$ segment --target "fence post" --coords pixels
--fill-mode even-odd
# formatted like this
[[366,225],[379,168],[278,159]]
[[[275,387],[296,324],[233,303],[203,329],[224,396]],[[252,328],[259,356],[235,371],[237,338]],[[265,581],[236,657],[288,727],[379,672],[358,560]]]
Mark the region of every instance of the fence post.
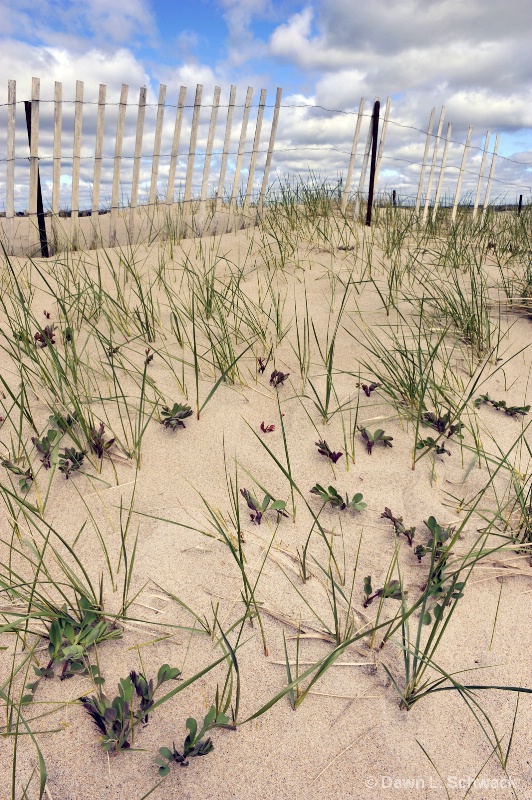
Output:
[[371,226],[372,209],[375,181],[376,169],[377,147],[379,120],[380,101],[375,100],[371,123],[372,135],[372,144],[368,198],[366,219],[365,226]]
[[40,180],[38,161],[38,140],[39,110],[38,106],[39,100],[39,79],[32,77],[32,101],[25,101],[25,110],[27,130],[30,147],[30,242],[32,230],[32,218],[37,221],[41,254],[45,259],[49,257],[47,238]]
[[174,201],[175,177],[181,132],[183,115],[187,88],[181,85],[176,114],[172,146],[170,159],[168,181],[166,203],[170,206]]
[[183,199],[185,204],[191,200],[192,192],[192,186],[194,163],[195,159],[199,120],[201,105],[202,92],[203,86],[197,83],[193,112],[189,150],[184,197]]
[[103,150],[104,121],[105,115],[106,89],[106,85],[100,84],[99,89],[97,119],[95,150],[94,166],[93,189],[91,205],[91,221],[93,229],[93,235],[92,246],[95,247],[98,238],[94,224],[95,218],[99,218],[99,207]]
[[261,90],[253,144],[248,175],[243,211],[243,216],[246,217],[248,213],[251,196],[257,157],[259,148],[262,125],[267,92],[265,88]]
[[415,207],[415,216],[419,214],[420,205],[425,174],[428,157],[428,153],[432,134],[435,112],[435,108],[433,108],[430,115],[425,146],[421,171]]
[[432,184],[439,146],[445,113],[445,106],[442,106],[435,141],[428,182],[426,195],[422,220],[422,225],[424,226],[427,220],[430,197],[430,193],[432,186]]
[[454,202],[451,218],[451,223],[454,224],[456,217],[457,209],[459,201],[461,188],[466,161],[471,139],[473,129],[470,125],[469,127],[461,163]]
[[236,203],[238,196],[237,194],[243,157],[245,147],[247,128],[253,95],[253,88],[248,86],[243,115],[242,124],[237,157],[235,168],[235,172],[232,189],[230,203],[228,224],[230,224],[230,216]]
[[135,217],[138,204],[138,195],[142,150],[143,132],[145,116],[146,100],[147,91],[146,87],[141,87],[139,93],[134,156],[129,218],[129,234],[130,242],[133,242],[136,221]]
[[7,251],[10,255],[14,253],[14,183],[15,149],[16,111],[16,82],[13,80],[8,80],[8,104],[6,170],[6,219]]
[[449,121],[448,125],[447,132],[442,159],[436,193],[433,210],[432,211],[432,221],[434,224],[439,203],[443,182],[444,172],[446,164],[448,149],[452,131],[452,125]]
[[500,135],[501,134],[497,133],[492,158],[486,189],[483,205],[483,218],[485,215],[488,207],[491,188],[495,165],[496,156],[498,148]]
[[484,145],[478,181],[473,210],[472,218],[475,219],[477,213],[481,190],[482,181],[483,179],[486,161],[487,153],[490,137],[490,131],[487,131]]
[[350,158],[347,171],[346,180],[342,196],[341,205],[341,212],[345,213],[347,206],[350,188],[358,143],[364,108],[365,102],[365,98],[361,98],[357,117],[357,121],[352,145]]
[[80,171],[80,158],[82,127],[83,95],[84,85],[82,81],[76,81],[75,117],[74,122],[73,164],[72,169],[71,222],[71,239],[73,248],[77,248],[78,240],[79,189]]
[[522,206],[523,196],[521,193],[519,197],[518,210],[518,216],[520,215],[522,211]]
[[111,204],[110,221],[109,246],[116,246],[116,227],[118,211],[121,163],[125,116],[127,104],[128,92],[128,85],[122,84],[118,113],[113,171],[113,180]]
[[62,125],[62,83],[56,80],[54,92],[54,132],[53,155],[53,177],[52,200],[52,230],[55,227],[60,208],[60,188],[61,166],[61,147]]
[[276,98],[271,128],[267,155],[264,169],[263,178],[257,209],[258,215],[262,214],[263,205],[268,186],[269,175],[271,167],[276,136],[282,95],[282,89],[277,87],[276,94]]
[[[361,169],[357,193],[355,202],[354,215],[355,221],[358,216],[360,207],[360,203],[365,180],[371,147],[372,139],[372,118],[369,125],[365,149]],[[379,99],[375,98],[375,102]]]
[[391,106],[391,98],[388,96],[381,131],[379,146],[377,154],[376,166],[374,182],[374,187],[376,190],[382,160],[387,128]]
[[154,141],[149,201],[151,207],[155,204],[157,195],[157,187],[160,157],[160,153],[166,96],[166,85],[160,84],[159,90],[157,114]]
[[221,209],[223,200],[223,195],[228,158],[233,117],[234,113],[236,94],[236,86],[231,85],[230,92],[226,125],[223,148],[218,186],[216,197],[216,209],[217,213]]

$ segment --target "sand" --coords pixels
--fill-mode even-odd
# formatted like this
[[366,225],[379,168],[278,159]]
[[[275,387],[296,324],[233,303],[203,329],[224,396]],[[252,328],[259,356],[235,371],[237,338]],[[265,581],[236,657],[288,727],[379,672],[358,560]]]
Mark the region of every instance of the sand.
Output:
[[[305,288],[316,336],[322,347],[334,329],[348,275],[363,273],[354,251],[301,244],[284,267],[268,273],[256,230],[200,240],[223,256],[218,272],[246,264],[241,289],[270,313],[269,331],[274,349],[264,374],[257,373],[256,355],[269,356],[258,342],[239,361],[240,377],[234,384],[221,384],[197,420],[193,414],[177,432],[163,428],[156,410],[144,436],[140,470],[114,446],[100,463],[94,455],[68,482],[56,471],[44,518],[74,547],[93,582],[104,575],[104,610],[115,614],[121,606],[124,570],[120,563],[120,505],[136,509],[128,534],[129,553],[138,534],[128,614],[121,639],[98,645],[98,658],[106,692],[114,696],[118,680],[134,669],[152,677],[163,662],[181,668],[184,681],[222,656],[221,649],[172,595],[212,623],[215,617],[226,631],[243,613],[241,572],[211,523],[206,503],[231,527],[231,509],[226,472],[234,481],[238,464],[238,486],[262,495],[254,479],[276,498],[287,501],[288,519],[267,512],[261,525],[254,525],[240,496],[243,544],[250,580],[256,580],[267,654],[257,621],[245,623],[237,652],[241,692],[238,729],[211,731],[215,750],[184,768],[176,765],[152,796],[160,798],[286,798],[375,800],[379,798],[463,798],[477,775],[469,796],[475,798],[532,797],[530,737],[531,695],[520,694],[507,771],[503,771],[481,726],[492,722],[506,752],[517,702],[516,693],[488,690],[475,693],[477,720],[458,692],[437,692],[404,711],[392,680],[405,686],[399,633],[382,649],[365,638],[346,648],[295,712],[285,697],[256,720],[244,722],[287,685],[283,638],[294,661],[298,626],[300,671],[334,650],[325,629],[332,621],[327,549],[319,535],[313,535],[308,581],[302,582],[297,555],[313,526],[308,506],[317,514],[322,503],[308,491],[316,483],[363,495],[367,507],[363,512],[323,510],[319,519],[330,535],[339,569],[336,581],[348,594],[356,561],[352,620],[357,630],[378,616],[379,602],[363,608],[363,577],[371,574],[374,588],[382,587],[395,552],[410,601],[421,593],[428,568],[381,515],[386,506],[416,529],[415,544],[429,540],[424,520],[432,515],[447,525],[461,525],[468,503],[489,479],[488,467],[455,441],[449,444],[452,455],[424,456],[412,471],[413,425],[400,417],[378,390],[368,398],[357,387],[365,350],[347,331],[362,339],[365,325],[378,332],[399,321],[395,310],[387,317],[374,285],[366,280],[350,291],[335,344],[333,408],[346,403],[324,426],[315,407],[311,386],[301,378],[296,352],[296,302],[301,326]],[[26,713],[48,769],[45,797],[62,800],[143,798],[159,781],[155,758],[159,747],[183,744],[187,716],[202,719],[225,680],[226,661],[154,711],[147,726],[137,731],[133,750],[109,756],[101,750],[97,730],[77,699],[95,690],[87,676],[42,680]],[[530,556],[506,549],[482,560],[470,578],[434,657],[438,665],[465,683],[531,687]],[[503,314],[500,361],[487,366],[481,391],[519,405],[532,402],[530,382],[531,350],[510,357],[530,342],[530,320]],[[512,418],[486,404],[476,411],[469,403],[483,447],[489,453],[508,452],[531,418]],[[143,275],[154,274],[163,259],[180,292],[183,263],[199,264],[198,241],[135,247],[134,257]],[[147,373],[167,401],[195,403],[194,375],[189,351],[185,377],[188,400],[162,357],[161,333],[151,345],[155,355]],[[341,458],[334,466],[316,450],[318,437],[344,453],[344,428],[349,442],[358,405],[358,424],[393,435],[393,448],[375,447],[370,457],[356,431],[354,460]],[[18,736],[17,799],[39,760],[30,736]],[[142,370],[146,343],[142,337],[127,343],[117,329],[113,341],[123,345],[123,386],[133,394],[126,359]],[[10,798],[13,737],[0,737],[0,799]],[[509,473],[502,469],[477,509],[486,516],[509,491]],[[293,521],[290,485],[262,443],[285,465],[281,410],[293,478],[305,497],[296,496],[296,515]],[[468,520],[454,551],[466,554],[485,523],[477,513]],[[323,397],[326,373],[312,331],[310,379]],[[12,666],[13,636],[0,633],[0,682],[4,687]],[[32,303],[36,315],[46,309],[59,322],[59,309],[49,307],[42,280],[33,272],[38,289]],[[40,430],[47,429],[46,391],[29,398]],[[93,404],[110,429],[120,431],[116,404]],[[458,345],[452,362],[455,376],[468,385],[467,361]],[[14,389],[18,378],[4,349],[0,357],[0,373]],[[512,452],[511,461],[526,475],[529,458],[523,443]],[[205,400],[217,377],[204,366],[199,397]],[[83,355],[104,374],[104,365],[92,339]],[[106,543],[117,585],[114,591],[95,525]],[[277,390],[268,383],[273,367],[291,374]],[[71,254],[74,263],[82,256],[95,277],[96,251]],[[10,517],[5,507],[0,518],[3,539],[10,541]],[[377,284],[383,286],[377,265],[386,259],[376,245],[372,253]],[[169,332],[169,311],[160,292],[161,325]],[[386,618],[396,614],[400,603],[388,598],[382,608]],[[21,521],[20,550],[28,554],[28,526]],[[3,456],[10,449],[6,422],[0,430]],[[275,338],[275,302],[278,298],[282,338]],[[104,251],[118,269],[121,249]],[[43,639],[36,654],[44,666],[47,641]],[[168,332],[167,352],[182,353]],[[400,311],[411,316],[414,307],[402,301]],[[35,775],[27,797],[38,797]],[[40,472],[36,482],[45,488],[46,475]],[[17,269],[23,269],[24,258],[13,259]],[[242,341],[234,346],[238,354],[248,345]],[[261,422],[276,428],[263,434]],[[469,431],[463,443],[475,444]]]

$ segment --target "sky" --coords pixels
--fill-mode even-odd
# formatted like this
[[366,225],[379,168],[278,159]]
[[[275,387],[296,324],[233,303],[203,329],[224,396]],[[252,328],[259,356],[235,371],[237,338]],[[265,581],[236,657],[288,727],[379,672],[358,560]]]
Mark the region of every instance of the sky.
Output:
[[[237,85],[237,106],[242,104],[248,85],[255,90],[245,153],[251,149],[260,88],[268,91],[255,184],[260,181],[276,88],[284,90],[271,178],[278,182],[305,175],[333,182],[345,179],[361,96],[367,100],[355,165],[355,184],[365,145],[373,99],[392,100],[378,187],[410,198],[416,194],[431,108],[436,108],[436,125],[443,105],[445,109],[442,137],[453,123],[443,190],[453,194],[469,125],[473,127],[463,189],[475,193],[487,130],[491,132],[484,182],[488,173],[496,133],[501,134],[491,196],[514,202],[521,192],[526,198],[532,194],[532,72],[529,0],[370,0],[148,0],[0,0],[0,159],[5,159],[7,79],[16,79],[18,101],[31,98],[31,76],[41,78],[41,100],[53,101],[55,80],[63,83],[62,204],[67,204],[70,185],[75,79],[84,81],[84,109],[82,143],[82,204],[90,199],[99,83],[106,84],[108,107],[105,124],[103,195],[109,194],[118,101],[122,82],[130,86],[123,154],[133,154],[139,86],[147,86],[148,94],[140,186],[147,186],[151,172],[157,97],[160,83],[167,85],[159,190],[167,173],[179,86],[187,86],[187,106],[192,104],[197,83],[203,85],[203,104],[210,105],[215,85],[222,90],[212,169],[214,176],[222,146],[229,86]],[[46,197],[50,193],[53,116],[53,103],[41,103],[40,147],[42,180]],[[22,106],[17,106],[17,205],[24,204],[27,143]],[[209,108],[202,109],[194,187],[201,183],[201,152],[205,148],[210,112]],[[186,109],[176,180],[183,182],[192,110]],[[228,177],[234,167],[242,111],[236,109]],[[122,192],[127,196],[130,186],[131,159],[124,167]],[[0,161],[0,195],[5,187],[5,161]],[[245,157],[241,177],[245,181],[248,167]],[[440,144],[435,176],[444,150]],[[213,176],[210,190],[218,188]]]

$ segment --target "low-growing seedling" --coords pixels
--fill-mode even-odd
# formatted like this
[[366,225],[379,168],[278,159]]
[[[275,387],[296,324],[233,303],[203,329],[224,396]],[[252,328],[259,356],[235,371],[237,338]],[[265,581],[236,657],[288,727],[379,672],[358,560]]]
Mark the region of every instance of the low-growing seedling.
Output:
[[275,369],[271,374],[269,383],[275,388],[282,386],[285,380],[291,373],[284,373]]
[[451,412],[449,410],[444,414],[439,416],[433,412],[423,412],[422,419],[423,423],[433,428],[440,434],[446,433],[447,438],[460,433],[463,427],[462,422],[457,422],[451,425]]
[[[103,749],[108,752],[117,752],[130,748],[135,726],[140,722],[147,725],[149,712],[154,703],[154,695],[158,688],[167,680],[176,679],[182,671],[165,664],[159,668],[156,684],[152,679],[148,681],[142,673],[138,674],[133,670],[126,678],[120,679],[118,686],[118,694],[112,701],[101,691],[96,695],[80,698],[84,707],[101,733],[100,740]],[[134,708],[136,698],[140,698],[139,708]]]
[[329,446],[325,440],[320,440],[315,443],[318,448],[318,453],[326,457],[331,460],[334,465],[342,456],[344,454],[341,452],[335,452],[331,450]]
[[435,450],[436,454],[439,455],[446,454],[450,456],[451,452],[446,448],[444,443],[436,441],[433,437],[428,437],[425,439],[419,439],[416,444],[416,450]]
[[[421,545],[415,548],[414,552],[420,562],[425,555],[430,554],[431,560],[429,575],[424,591],[428,594],[430,602],[426,605],[422,620],[423,624],[428,625],[432,622],[431,611],[438,620],[443,614],[446,605],[450,604],[452,600],[457,600],[463,597],[463,590],[465,586],[465,581],[454,581],[452,592],[449,597],[449,581],[453,580],[452,576],[446,579],[445,570],[449,553],[447,553],[444,544],[454,534],[455,528],[450,526],[444,527],[438,524],[432,515],[425,523],[432,535],[425,547]],[[442,597],[448,599],[442,601]]]
[[263,374],[266,368],[267,364],[267,360],[266,360],[262,357],[258,357],[257,360],[258,366],[258,370],[260,374]]
[[58,470],[64,474],[66,479],[68,480],[72,473],[80,469],[87,451],[76,451],[74,447],[70,448],[65,448],[64,453],[59,455]]
[[358,511],[362,511],[367,507],[367,503],[363,502],[363,497],[362,493],[355,494],[350,500],[347,493],[344,499],[333,486],[329,486],[327,490],[319,484],[317,484],[309,491],[321,497],[324,504],[328,503],[339,510],[344,510],[348,508]]
[[19,480],[19,486],[22,492],[26,492],[30,490],[33,480],[33,474],[31,468],[25,470],[7,459],[1,459],[0,464],[9,471],[18,476],[21,476]]
[[419,545],[415,548],[414,552],[420,562],[423,557],[434,549],[435,553],[435,560],[439,561],[444,549],[444,543],[454,534],[455,528],[451,526],[444,527],[438,524],[433,515],[423,522],[425,523],[432,535],[426,546]]
[[77,422],[77,414],[74,410],[74,412],[64,415],[59,412],[57,412],[49,417],[49,423],[57,427],[61,432],[65,433],[70,428]]
[[173,743],[171,748],[165,747],[159,748],[159,756],[156,760],[159,770],[159,774],[162,778],[169,774],[172,762],[184,767],[188,766],[190,757],[204,756],[212,751],[214,746],[210,737],[205,739],[203,738],[207,732],[215,727],[229,727],[229,718],[221,712],[217,716],[214,704],[208,712],[199,731],[197,721],[191,717],[186,720],[186,726],[188,733],[184,741],[182,754],[178,751]]
[[384,599],[389,598],[397,600],[402,600],[403,594],[406,595],[408,593],[402,591],[400,583],[398,580],[392,580],[388,582],[381,588],[374,592],[372,587],[371,576],[366,576],[364,579],[364,598],[363,607],[366,608],[377,598],[381,597]]
[[356,386],[363,389],[364,394],[368,397],[370,397],[372,392],[379,388],[380,383],[376,382],[373,382],[369,384],[357,383]]
[[512,417],[523,416],[527,415],[529,413],[531,406],[529,405],[518,407],[520,406],[508,406],[504,400],[498,401],[491,399],[487,393],[478,397],[474,402],[474,406],[478,408],[485,403],[489,403],[498,411],[503,410],[505,414]]
[[44,348],[55,345],[55,332],[56,328],[55,323],[51,325],[46,325],[42,330],[35,333],[34,335],[34,339],[36,343],[40,348]]
[[144,361],[145,366],[147,366],[152,362],[154,357],[154,353],[152,351],[151,353],[151,348],[147,348],[145,351],[145,363]]
[[175,403],[171,409],[166,406],[163,407],[161,413],[162,416],[161,423],[166,428],[172,430],[176,430],[180,427],[184,428],[186,427],[183,421],[185,419],[192,415],[192,410],[189,405],[183,404]]
[[395,517],[392,512],[387,506],[381,516],[381,518],[389,519],[393,524],[396,535],[404,535],[407,539],[409,546],[412,546],[414,535],[416,529],[414,525],[407,529],[403,522],[403,517]]
[[102,459],[104,453],[108,451],[115,441],[115,438],[105,441],[104,435],[105,433],[105,426],[103,422],[100,422],[98,428],[92,426],[90,436],[89,445],[92,452],[96,454],[98,458]]
[[266,493],[261,504],[254,495],[248,490],[243,488],[239,491],[246,501],[247,505],[251,512],[250,517],[251,521],[256,525],[260,525],[264,514],[268,511],[275,511],[280,519],[280,516],[289,517],[285,510],[286,505],[285,501],[274,500],[272,496]]
[[260,427],[260,428],[263,433],[267,433],[275,431],[275,426],[276,425],[272,424],[265,425],[264,421],[262,421]]
[[51,428],[46,435],[41,439],[34,437],[30,438],[33,444],[40,455],[40,459],[45,469],[47,470],[51,468],[51,458],[53,453],[54,441],[58,437],[58,432]]
[[364,427],[358,426],[358,429],[362,436],[366,444],[366,448],[369,455],[371,455],[374,446],[379,443],[383,444],[384,447],[392,447],[393,437],[385,434],[383,429],[378,429],[372,434]]

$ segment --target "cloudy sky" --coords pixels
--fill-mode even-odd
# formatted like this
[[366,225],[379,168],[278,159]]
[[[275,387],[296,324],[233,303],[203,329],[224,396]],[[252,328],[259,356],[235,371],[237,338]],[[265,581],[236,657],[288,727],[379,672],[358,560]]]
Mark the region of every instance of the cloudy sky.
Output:
[[[283,87],[283,100],[272,176],[280,178],[308,171],[333,181],[345,175],[361,96],[370,110],[375,96],[392,104],[379,182],[381,189],[396,189],[405,196],[415,194],[431,108],[436,107],[436,124],[443,104],[446,108],[443,135],[453,123],[444,191],[453,193],[469,124],[474,126],[463,187],[470,192],[476,189],[486,131],[491,130],[490,152],[497,132],[501,135],[492,194],[513,201],[518,194],[532,195],[532,132],[532,72],[529,0],[390,0],[128,0],[0,0],[0,104],[7,101],[7,79],[17,80],[17,101],[31,97],[31,76],[41,77],[41,100],[54,98],[54,80],[63,82],[63,122],[62,205],[67,205],[71,168],[73,103],[76,79],[84,81],[84,100],[95,102],[100,82],[107,85],[104,157],[104,190],[108,192],[117,108],[122,82],[130,86],[124,154],[133,153],[139,86],[148,88],[141,183],[150,175],[158,88],[161,82],[168,86],[161,152],[160,190],[167,172],[179,86],[187,86],[187,105],[192,103],[197,82],[203,85],[203,102],[210,105],[215,85],[223,89],[214,152],[221,151],[230,84],[237,85],[237,104],[243,103],[247,86],[255,89],[246,150],[250,150],[260,88],[268,90],[267,106],[273,105],[276,87]],[[95,105],[85,106],[82,145],[82,197],[90,196],[96,117]],[[41,103],[40,167],[46,196],[50,189],[53,103]],[[17,169],[21,177],[27,152],[22,105],[17,105]],[[201,178],[201,148],[205,146],[210,108],[201,113],[195,186]],[[178,181],[185,175],[191,108],[185,112]],[[0,106],[0,159],[5,159],[6,106]],[[229,168],[234,168],[241,111],[236,111]],[[360,166],[369,120],[364,117],[356,164]],[[272,109],[267,107],[260,150],[267,144]],[[17,204],[25,203],[22,176],[17,184]],[[130,162],[124,167],[123,192],[128,193]],[[5,162],[0,162],[0,192],[5,183]]]

